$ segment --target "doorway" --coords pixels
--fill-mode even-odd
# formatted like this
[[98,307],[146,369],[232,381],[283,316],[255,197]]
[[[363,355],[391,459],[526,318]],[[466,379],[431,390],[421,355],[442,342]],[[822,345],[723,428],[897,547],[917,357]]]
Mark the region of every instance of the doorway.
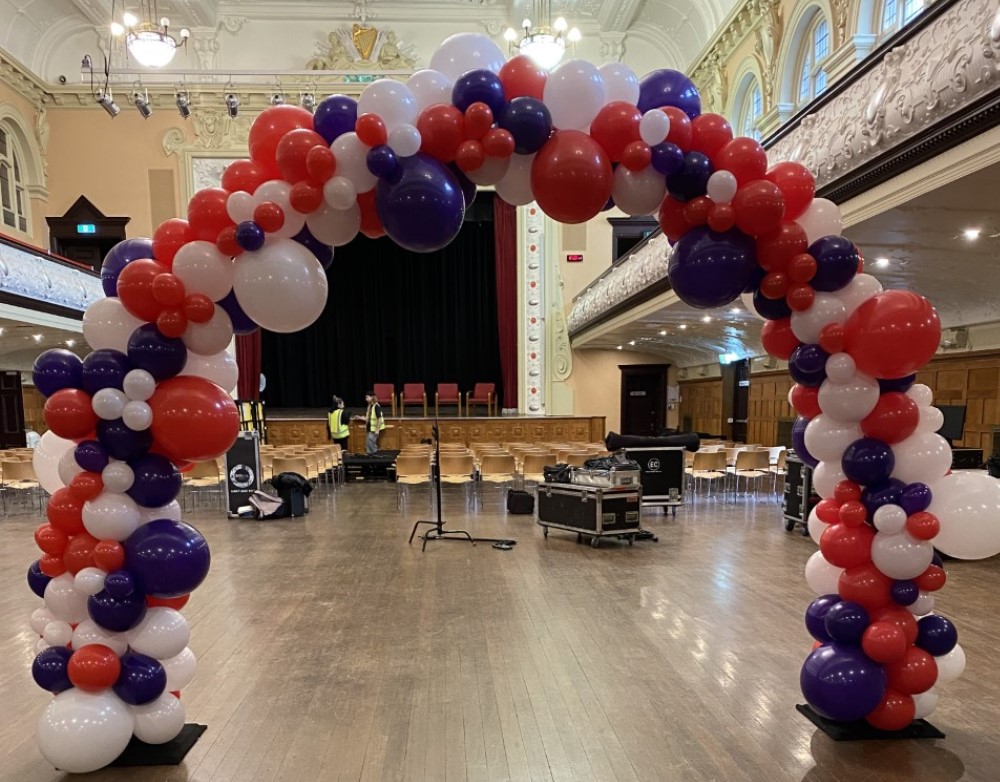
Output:
[[723,416],[725,423],[722,431],[729,440],[746,443],[749,403],[750,368],[748,360],[745,359],[722,365],[722,394]]
[[125,217],[107,217],[84,196],[80,196],[77,200],[62,217],[46,217],[50,232],[50,248],[53,253],[91,267],[96,271],[100,271],[103,259],[116,244],[126,238],[125,226],[131,218]]
[[21,376],[19,371],[0,371],[0,448],[25,447],[26,441]]
[[653,365],[620,365],[621,375],[621,433],[626,435],[657,436],[666,426],[666,401],[668,364],[655,364]]

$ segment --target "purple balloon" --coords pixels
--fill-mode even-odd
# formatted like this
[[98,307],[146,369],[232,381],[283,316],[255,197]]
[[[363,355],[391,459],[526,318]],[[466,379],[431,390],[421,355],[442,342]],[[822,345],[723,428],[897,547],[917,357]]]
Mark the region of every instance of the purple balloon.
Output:
[[113,458],[124,461],[132,460],[147,452],[152,445],[153,439],[150,430],[135,431],[127,427],[121,419],[98,421],[97,428],[98,439],[106,454]]
[[150,508],[162,507],[176,498],[181,489],[182,478],[180,473],[172,462],[163,455],[149,453],[128,462],[134,473],[134,481],[126,493],[140,506]]
[[151,657],[128,650],[120,659],[121,665],[121,672],[113,687],[115,694],[129,705],[139,705],[151,702],[160,696],[165,691],[167,678],[165,670],[160,662]]
[[533,154],[542,148],[552,133],[551,114],[543,102],[535,97],[521,96],[513,99],[502,109],[497,118],[499,127],[509,131],[514,138],[516,154]]
[[145,615],[147,608],[145,598],[142,593],[135,591],[123,597],[116,597],[105,589],[100,592],[88,598],[88,612],[93,621],[105,629],[115,632],[124,632],[133,628],[139,624]]
[[[334,256],[334,248],[318,240],[305,225],[302,230],[298,233],[292,239],[310,250],[321,264],[324,269],[328,269],[332,263]],[[236,303],[239,314],[251,325],[250,332],[256,328]],[[233,323],[235,333],[249,333],[236,330],[236,322],[234,318]],[[235,300],[234,294],[230,293],[226,298]],[[241,324],[242,328],[247,324]],[[230,318],[233,319],[232,312]]]
[[368,152],[366,158],[366,164],[368,169],[371,174],[381,179],[395,179],[399,171],[399,164],[395,152],[387,145],[382,145],[371,148]]
[[754,239],[735,229],[722,233],[711,231],[707,226],[699,226],[688,231],[676,244],[670,258],[668,274],[672,288],[685,303],[698,308],[711,308],[724,306],[738,299],[756,269]]
[[919,588],[915,582],[911,580],[896,580],[891,587],[891,596],[894,602],[903,606],[908,606],[913,604],[919,598]]
[[82,373],[83,389],[92,396],[102,389],[109,388],[121,390],[123,386],[124,377],[131,368],[127,356],[118,350],[108,349],[99,349],[92,352],[84,359]]
[[816,275],[808,282],[817,291],[831,292],[842,289],[851,281],[857,272],[860,257],[856,246],[847,238],[840,236],[825,236],[815,241],[808,249],[808,253],[816,259],[817,265]]
[[670,194],[678,200],[685,202],[706,193],[708,180],[714,171],[709,158],[701,152],[689,152],[685,154],[683,163],[680,169],[667,178],[667,188]]
[[931,564],[944,569],[944,563],[943,559],[939,553],[935,550],[933,555]]
[[102,286],[106,296],[112,297],[117,295],[117,280],[122,270],[127,263],[139,259],[154,259],[151,239],[145,238],[134,238],[121,241],[113,247],[104,258],[101,270],[101,276]]
[[477,185],[468,178],[458,167],[455,163],[451,163],[447,166],[458,182],[462,190],[464,199],[464,204],[466,211],[470,207],[475,200],[478,191]]
[[874,486],[868,486],[862,490],[861,502],[865,505],[869,519],[873,518],[875,511],[882,506],[892,504],[899,504],[900,498],[905,485],[899,480],[891,478]]
[[800,385],[810,387],[819,387],[826,378],[825,365],[829,354],[816,344],[802,344],[794,350],[789,360],[789,372],[793,380]]
[[43,396],[48,397],[60,390],[69,388],[78,389],[83,386],[83,363],[77,355],[68,350],[60,348],[47,350],[40,354],[35,360],[32,371],[33,381],[36,388]]
[[188,594],[203,581],[208,572],[210,564],[210,551],[206,540],[195,528],[185,523],[166,520],[155,520],[137,528],[133,534],[123,542],[126,568],[132,573],[141,592],[163,598],[170,598]]
[[900,505],[908,516],[927,510],[930,505],[932,498],[932,494],[930,489],[926,484],[920,483],[914,483],[906,486],[902,492],[899,501]]
[[665,141],[652,147],[652,166],[659,173],[666,176],[672,176],[679,172],[684,166],[684,151],[674,143]]
[[357,102],[352,98],[340,94],[329,96],[321,101],[317,106],[313,117],[314,129],[329,144],[341,135],[355,130],[358,115],[357,110]]
[[[239,304],[233,291],[230,291],[224,298],[215,304],[222,307],[230,317],[234,333],[238,335],[243,335],[251,333],[257,330],[258,326],[242,309]],[[301,244],[305,244],[301,239],[296,238]],[[309,244],[305,245],[312,250],[313,248]],[[301,232],[295,236],[299,238],[302,234]]]
[[40,568],[39,561],[35,560],[29,567],[27,573],[27,580],[30,590],[40,598],[44,598],[45,589],[51,579],[51,577],[42,572]]
[[97,440],[86,440],[78,443],[74,451],[74,457],[77,464],[83,469],[92,472],[100,473],[109,464],[109,455],[106,449]]
[[380,180],[376,187],[376,210],[388,236],[404,249],[420,253],[434,252],[446,246],[458,235],[463,223],[465,203],[461,187],[449,169],[442,163],[420,152],[415,155],[398,160],[403,173],[397,183]]
[[885,393],[893,391],[905,392],[916,382],[916,374],[912,374],[898,379],[878,379],[880,389],[880,393]]
[[490,107],[494,117],[498,117],[503,111],[505,104],[505,98],[502,82],[497,74],[487,69],[475,69],[466,72],[456,80],[452,92],[452,103],[463,113],[474,103],[481,102]]
[[135,583],[131,574],[126,570],[119,570],[107,574],[104,584],[104,589],[113,597],[117,599],[123,599],[128,597],[134,593],[135,589]]
[[839,601],[829,608],[824,619],[825,628],[832,640],[843,643],[852,644],[859,644],[865,630],[870,622],[870,618],[865,608],[858,604],[848,601]]
[[850,444],[844,452],[842,459],[842,470],[847,478],[863,486],[867,486],[881,483],[889,479],[895,464],[895,460],[891,447],[882,441],[875,438],[863,437]]
[[32,664],[32,676],[36,684],[43,689],[53,693],[57,693],[71,689],[73,685],[68,676],[68,662],[74,651],[65,647],[52,646],[39,653],[35,658]]
[[918,633],[916,645],[934,656],[941,656],[950,653],[957,643],[957,631],[952,622],[945,617],[935,614],[918,619]]
[[805,622],[808,632],[817,640],[824,643],[832,640],[825,626],[825,618],[831,607],[841,601],[838,594],[827,594],[813,600],[807,608],[805,615]]
[[834,642],[825,644],[812,652],[803,665],[800,675],[800,687],[809,705],[817,712],[828,719],[847,722],[862,719],[874,709],[881,701],[886,689],[886,675],[883,668],[865,655],[858,647]]
[[640,92],[638,107],[641,113],[670,105],[684,111],[692,120],[701,113],[701,102],[697,89],[692,81],[683,73],[670,69],[660,69],[645,75],[640,81]]
[[753,300],[754,308],[760,316],[768,320],[778,320],[789,317],[792,312],[784,297],[777,299],[771,299],[763,295],[759,290],[754,291]]
[[182,339],[166,337],[151,323],[147,323],[134,330],[128,341],[128,359],[133,367],[148,371],[158,382],[179,374],[183,369],[187,360],[187,349]]
[[807,449],[804,441],[805,431],[810,419],[800,416],[795,419],[792,430],[792,446],[796,456],[811,468],[815,468],[819,462]]
[[241,222],[237,227],[235,237],[237,243],[243,250],[252,252],[260,249],[264,244],[266,237],[264,230],[254,221],[249,220]]

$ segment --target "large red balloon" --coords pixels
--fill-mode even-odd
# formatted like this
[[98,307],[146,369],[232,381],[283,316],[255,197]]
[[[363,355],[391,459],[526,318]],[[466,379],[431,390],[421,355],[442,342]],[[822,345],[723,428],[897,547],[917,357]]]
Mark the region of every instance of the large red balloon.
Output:
[[736,223],[738,228],[745,233],[754,236],[759,236],[777,230],[781,223],[784,212],[783,198],[777,186],[766,180],[757,179],[739,188],[732,202],[736,215]]
[[531,167],[531,187],[536,200],[543,211],[550,217],[562,223],[581,223],[593,218],[603,209],[611,195],[613,178],[611,163],[603,149],[592,137],[580,131],[570,130],[555,133],[536,155]]
[[671,243],[677,242],[692,226],[687,220],[684,210],[686,204],[668,195],[661,203],[658,214],[658,221],[661,228]]
[[820,549],[825,559],[836,567],[849,568],[864,564],[870,558],[872,542],[874,538],[874,530],[868,526],[852,526],[842,523],[830,524],[823,532],[820,541]]
[[930,689],[936,682],[938,675],[937,661],[925,650],[911,645],[906,651],[902,658],[886,665],[887,683],[890,688],[909,695],[923,693]]
[[801,216],[806,210],[814,198],[815,190],[815,180],[812,174],[800,163],[786,161],[778,163],[766,173],[765,178],[775,184],[782,193],[785,201],[785,220],[794,220]]
[[180,218],[170,218],[162,223],[155,229],[152,240],[153,254],[156,260],[168,269],[172,268],[173,259],[179,249],[193,238],[188,221]]
[[927,299],[915,293],[901,290],[891,290],[877,294],[860,305],[846,323],[845,350],[854,358],[858,371],[871,376],[886,379],[898,379],[911,374],[924,365],[935,353],[940,343],[941,327],[938,313]]
[[263,166],[251,160],[237,160],[224,169],[221,181],[221,188],[230,193],[241,191],[252,193],[269,178],[267,171]]
[[40,549],[46,554],[54,556],[61,556],[65,550],[69,538],[65,532],[50,523],[43,523],[35,531],[35,540]]
[[84,531],[82,516],[83,502],[75,497],[70,491],[68,487],[64,487],[57,490],[51,497],[46,507],[46,515],[50,524],[68,535],[74,535]]
[[734,174],[739,185],[743,185],[751,181],[764,177],[767,171],[767,156],[762,146],[754,139],[747,137],[739,137],[731,140],[721,147],[712,158],[712,163],[715,170],[727,170]]
[[622,101],[614,101],[602,107],[590,126],[590,134],[603,148],[612,162],[620,162],[625,149],[630,143],[641,140],[639,126],[642,114],[635,105]]
[[155,279],[160,275],[168,273],[167,267],[154,260],[146,259],[138,259],[127,264],[120,273],[117,286],[117,294],[125,308],[133,315],[145,321],[154,322],[163,308],[163,304],[156,298],[153,287]]
[[860,424],[863,433],[868,437],[876,438],[890,445],[900,442],[914,433],[919,422],[919,407],[913,399],[901,392],[888,392],[881,395],[874,409]]
[[546,71],[539,66],[528,55],[517,55],[509,60],[503,65],[498,74],[502,84],[505,98],[509,101],[517,97],[527,96],[542,99],[547,76]]
[[776,230],[757,237],[756,241],[757,261],[767,272],[786,271],[792,258],[799,254],[805,253],[808,247],[807,235],[802,227],[793,222],[788,222],[786,217],[786,221],[781,223]]
[[788,360],[793,352],[801,343],[792,331],[790,317],[776,320],[769,320],[764,323],[761,333],[761,341],[768,354],[783,360]]
[[729,123],[723,116],[712,113],[703,113],[694,118],[691,123],[692,133],[692,138],[690,146],[691,150],[701,152],[711,158],[726,144],[733,139],[733,130]]
[[161,451],[174,461],[203,461],[215,458],[225,453],[235,440],[239,429],[239,415],[233,400],[224,390],[207,380],[193,376],[177,376],[159,383],[149,402],[153,412],[152,434]]
[[120,660],[116,652],[108,647],[101,644],[88,644],[73,652],[67,666],[67,675],[74,686],[84,691],[91,692],[98,692],[114,685],[121,672]]
[[227,204],[229,193],[220,188],[204,188],[193,195],[188,205],[187,213],[193,239],[215,242],[220,232],[226,227],[234,224],[227,211]]
[[421,135],[421,151],[443,162],[454,162],[459,145],[465,140],[465,119],[463,113],[455,106],[443,104],[436,104],[425,109],[418,118],[417,127]]
[[43,416],[46,424],[53,433],[65,439],[76,440],[84,438],[95,429],[98,419],[92,408],[91,397],[81,389],[66,389],[58,390],[46,400],[43,410]]
[[297,128],[285,134],[280,140],[276,149],[276,163],[284,180],[292,184],[306,180],[309,175],[306,163],[307,156],[311,149],[318,146],[328,147],[322,136],[308,128]]
[[290,131],[302,128],[313,129],[313,115],[302,107],[286,104],[267,108],[254,120],[249,133],[248,141],[250,158],[263,167],[270,178],[280,178],[281,173],[276,161],[276,152],[281,139]]
[[879,705],[865,717],[866,721],[875,728],[886,731],[898,731],[908,726],[914,720],[916,712],[915,702],[911,696],[891,689],[887,689]]
[[873,563],[867,562],[859,566],[848,568],[840,575],[838,583],[838,592],[842,599],[858,603],[868,611],[872,612],[887,605],[891,602],[891,592],[892,580],[881,573]]

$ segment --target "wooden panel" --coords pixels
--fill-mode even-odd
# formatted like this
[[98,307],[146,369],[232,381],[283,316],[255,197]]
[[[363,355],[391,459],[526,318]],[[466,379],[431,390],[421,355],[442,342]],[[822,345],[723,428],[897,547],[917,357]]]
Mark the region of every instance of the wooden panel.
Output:
[[971,354],[967,353],[934,358],[924,369],[917,373],[917,382],[924,383],[933,390],[935,403],[945,405],[966,405],[967,411],[964,439],[954,445],[965,447],[983,448],[987,456],[991,453],[993,429],[1000,424],[1000,354],[994,353]]
[[26,385],[22,387],[25,427],[38,433],[42,434],[48,430],[43,417],[43,409],[45,400],[41,393],[33,386]]
[[321,419],[285,419],[281,420],[267,420],[267,427],[268,443],[272,445],[318,445],[328,443],[327,426],[326,421]]
[[696,431],[712,434],[719,434],[723,431],[722,400],[722,378],[681,382],[681,394],[680,415],[682,423],[686,417],[691,417],[691,428]]

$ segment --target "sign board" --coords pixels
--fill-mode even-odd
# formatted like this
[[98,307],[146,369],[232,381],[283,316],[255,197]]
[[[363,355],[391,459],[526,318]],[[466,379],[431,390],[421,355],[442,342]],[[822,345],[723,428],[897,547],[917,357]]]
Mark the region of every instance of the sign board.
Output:
[[574,263],[581,262],[585,259],[582,253],[571,253],[566,256],[567,262]]
[[81,223],[76,225],[76,232],[79,234],[84,234],[89,235],[96,234],[96,225],[94,224]]
[[260,468],[258,432],[254,431],[242,431],[226,455],[226,486],[228,505],[228,516],[233,517],[239,515],[239,508],[248,506],[251,494],[260,489]]

